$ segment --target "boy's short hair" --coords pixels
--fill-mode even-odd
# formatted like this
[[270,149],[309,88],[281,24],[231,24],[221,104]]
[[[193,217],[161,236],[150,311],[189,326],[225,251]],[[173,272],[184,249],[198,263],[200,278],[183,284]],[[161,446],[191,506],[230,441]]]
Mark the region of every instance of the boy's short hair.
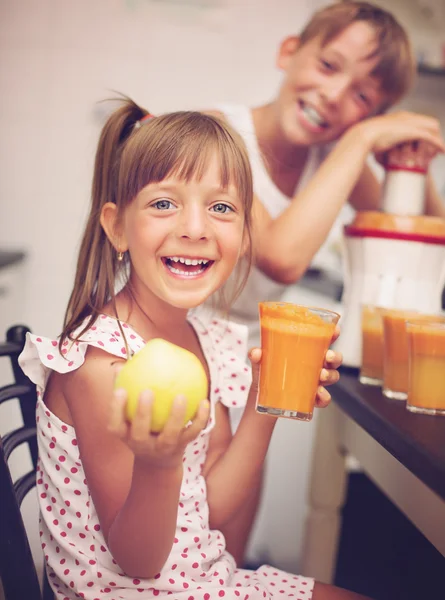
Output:
[[319,36],[323,47],[349,26],[356,22],[365,22],[375,30],[378,44],[375,54],[379,60],[372,74],[381,81],[382,91],[386,94],[386,98],[380,110],[382,112],[400,100],[407,92],[413,83],[416,70],[411,44],[407,34],[404,29],[391,13],[373,4],[367,2],[343,1],[326,7],[316,12],[299,36],[302,45]]

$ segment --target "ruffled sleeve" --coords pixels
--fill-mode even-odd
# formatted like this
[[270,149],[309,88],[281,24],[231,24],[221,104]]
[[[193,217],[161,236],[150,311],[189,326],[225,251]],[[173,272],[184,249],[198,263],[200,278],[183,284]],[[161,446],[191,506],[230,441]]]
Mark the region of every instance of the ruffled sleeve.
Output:
[[63,344],[61,351],[59,349],[59,340],[47,338],[27,333],[25,346],[19,357],[19,363],[23,371],[36,385],[39,391],[43,392],[51,370],[60,373],[67,373],[78,369],[84,362],[88,346],[94,346],[121,358],[127,358],[127,351],[122,336],[115,326],[110,328],[111,320],[106,322],[104,327],[95,324],[77,341],[66,340]]
[[215,317],[200,311],[199,316],[201,323],[201,333],[200,337],[203,348],[208,349],[206,353],[212,375],[212,395],[215,401],[219,401],[228,407],[242,407],[246,405],[248,395],[252,378],[251,373],[251,368],[247,361],[247,348],[248,330],[246,326]]

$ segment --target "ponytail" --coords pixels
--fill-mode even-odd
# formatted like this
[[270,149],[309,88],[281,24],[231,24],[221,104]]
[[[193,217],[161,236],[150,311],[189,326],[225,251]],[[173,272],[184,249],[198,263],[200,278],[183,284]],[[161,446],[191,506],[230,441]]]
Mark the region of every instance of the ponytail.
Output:
[[108,202],[117,203],[116,195],[121,154],[136,125],[149,113],[125,96],[124,104],[109,117],[101,133],[96,154],[92,187],[91,208],[79,252],[74,285],[68,304],[59,345],[60,350],[66,339],[73,339],[72,334],[88,316],[89,318],[78,337],[88,329],[96,319],[105,305],[111,301],[114,313],[117,318],[117,312],[115,303],[116,283],[121,278],[125,280],[128,269],[128,259],[118,260],[116,251],[107,237],[100,223],[101,208]]

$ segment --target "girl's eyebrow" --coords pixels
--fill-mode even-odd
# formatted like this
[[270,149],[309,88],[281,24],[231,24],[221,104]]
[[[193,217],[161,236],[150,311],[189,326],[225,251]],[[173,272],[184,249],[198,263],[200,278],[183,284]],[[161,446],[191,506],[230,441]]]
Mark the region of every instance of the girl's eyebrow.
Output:
[[[181,181],[169,183],[164,181],[154,182],[148,184],[140,193],[152,193],[153,191],[166,192],[174,192],[178,190],[181,186],[181,184],[186,183]],[[232,185],[225,186],[219,185],[214,185],[209,188],[209,192],[216,194],[221,194],[229,196],[236,194],[236,188]]]

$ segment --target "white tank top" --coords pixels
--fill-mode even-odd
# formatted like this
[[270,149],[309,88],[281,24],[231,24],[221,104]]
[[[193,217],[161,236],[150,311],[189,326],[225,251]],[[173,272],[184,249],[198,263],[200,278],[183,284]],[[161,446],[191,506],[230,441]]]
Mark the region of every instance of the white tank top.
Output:
[[[270,177],[265,166],[258,143],[250,108],[242,105],[225,105],[219,105],[215,108],[224,115],[227,121],[242,137],[246,145],[253,174],[253,181],[254,193],[264,206],[272,218],[276,219],[289,205],[291,199],[281,192]],[[274,281],[267,276],[257,267],[252,267],[248,280],[241,294],[230,309],[228,317],[233,321],[242,323],[248,326],[249,334],[248,347],[259,343],[259,332],[258,301],[279,301],[282,297],[288,286]],[[305,166],[294,193],[303,188],[313,175],[326,155],[326,147],[311,147]],[[229,291],[235,284],[235,279],[231,278],[227,285]],[[207,301],[209,306],[215,307],[215,297]]]

